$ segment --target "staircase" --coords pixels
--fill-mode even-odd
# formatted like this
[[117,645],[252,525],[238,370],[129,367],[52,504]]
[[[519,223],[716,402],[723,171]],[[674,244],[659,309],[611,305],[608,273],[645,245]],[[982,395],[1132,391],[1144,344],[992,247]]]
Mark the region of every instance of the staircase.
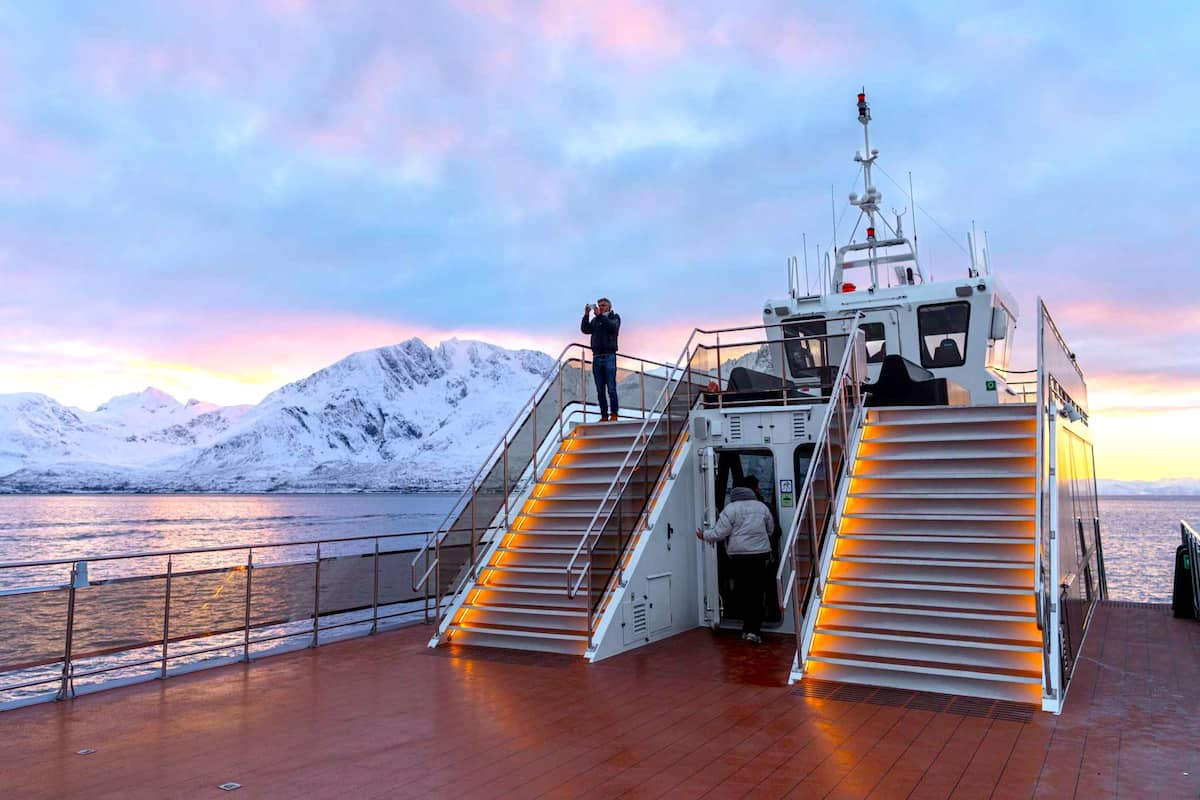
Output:
[[1036,408],[1030,405],[872,409],[868,413],[805,667],[805,675],[821,679],[1039,703],[1042,683],[1042,636],[1036,624],[1034,589],[1035,544]]
[[[588,580],[574,598],[568,597],[566,567],[642,428],[642,420],[577,425],[539,477],[528,498],[448,623],[444,639],[456,643],[583,655],[589,643]],[[665,434],[651,442],[650,455],[662,457],[668,445]],[[574,569],[572,578],[577,580],[588,554],[586,546]],[[624,470],[630,473],[637,453]],[[613,509],[614,501],[609,499],[604,511]]]

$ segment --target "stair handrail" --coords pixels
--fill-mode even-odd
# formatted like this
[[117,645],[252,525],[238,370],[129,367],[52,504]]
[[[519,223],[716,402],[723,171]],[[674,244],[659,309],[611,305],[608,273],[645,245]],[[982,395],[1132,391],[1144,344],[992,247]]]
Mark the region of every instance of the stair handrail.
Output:
[[[439,524],[430,533],[412,561],[411,570],[413,591],[428,587],[429,579],[440,563],[439,546],[449,534],[458,518],[477,490],[480,479],[504,457],[505,452],[512,443],[510,437],[523,426],[555,381],[559,379],[565,366],[575,360],[574,352],[577,348],[581,372],[586,361],[586,353],[591,351],[591,346],[576,342],[564,346],[555,360],[554,366],[533,391],[527,401],[516,411],[512,420],[504,429],[500,440],[468,483],[454,504]],[[630,360],[661,367],[671,368],[667,364],[639,357],[624,356]],[[428,562],[424,571],[418,576],[417,571],[422,558]],[[583,405],[586,416],[586,384],[579,401]],[[428,558],[431,547],[435,552],[433,558]],[[565,408],[560,410],[560,416],[565,415]]]
[[[829,432],[835,417],[835,406],[842,423],[845,439],[848,444],[852,431],[860,427],[863,398],[861,386],[865,378],[865,334],[857,325],[862,312],[858,312],[854,319],[839,369],[830,393],[831,401],[828,405],[817,437],[814,441],[813,456],[809,463],[803,484],[796,496],[795,512],[787,533],[780,545],[780,562],[776,575],[777,596],[781,609],[786,607],[798,573],[794,551],[804,513],[805,503],[810,501],[822,450],[829,451]],[[852,386],[853,407],[847,420],[843,391],[848,382]],[[796,629],[800,631],[800,620],[797,612]],[[818,559],[821,551],[819,546],[813,560]],[[830,455],[828,469],[833,469],[832,459]],[[841,458],[846,459],[845,447]],[[791,576],[786,576],[790,566]],[[827,514],[827,522],[832,516]]]
[[[644,451],[647,425],[653,420],[652,413],[661,413],[656,411],[649,411],[621,465],[616,472],[603,499],[582,535],[567,565],[565,578],[568,597],[575,598],[590,569],[590,563],[582,569],[578,579],[572,583],[571,576],[584,547],[594,534],[596,523],[604,513],[605,525],[613,509],[605,511],[613,492],[635,452],[639,454]],[[796,322],[791,320],[783,322],[742,326],[720,329],[707,329],[697,328],[692,331],[675,363],[666,374],[662,391],[651,408],[656,410],[669,394],[673,381],[678,385],[684,372],[689,372],[696,338],[702,335],[715,335],[718,358],[716,379],[720,380],[720,334],[757,330],[781,329]],[[825,323],[851,321],[847,331],[859,331],[858,324],[863,315],[861,311],[857,311],[852,315],[825,318]],[[825,339],[848,334],[840,333],[805,338]],[[779,342],[784,344],[786,337],[781,336]],[[764,344],[771,344],[772,340],[768,339]]]
[[[614,474],[607,490],[579,540],[566,567],[565,575],[568,598],[576,597],[584,579],[590,570],[590,562],[587,569],[581,570],[579,578],[573,585],[571,581],[572,572],[585,545],[591,539],[597,521],[612,497],[614,491],[635,451],[639,451],[639,446],[652,419],[652,414],[658,413],[659,403],[667,397],[669,389],[677,374],[685,370],[690,360],[690,348],[697,335],[701,333],[700,329],[694,329],[675,363],[664,376],[663,389],[647,414],[621,464]],[[606,522],[611,511],[605,515]],[[623,492],[625,483],[621,482]],[[589,607],[589,621],[591,612]]]

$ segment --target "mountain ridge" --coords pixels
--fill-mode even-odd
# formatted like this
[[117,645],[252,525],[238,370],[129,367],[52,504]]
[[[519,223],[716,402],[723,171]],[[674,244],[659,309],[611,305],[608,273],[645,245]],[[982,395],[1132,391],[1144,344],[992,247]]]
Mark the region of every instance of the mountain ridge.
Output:
[[510,350],[481,341],[450,339],[431,347],[417,337],[397,344],[354,353],[270,393],[258,405],[221,407],[191,399],[186,405],[154,387],[112,399],[91,412],[69,408],[42,394],[0,395],[0,492],[137,491],[322,491],[446,490],[461,487],[493,448],[502,429],[553,366],[551,357],[533,350]]

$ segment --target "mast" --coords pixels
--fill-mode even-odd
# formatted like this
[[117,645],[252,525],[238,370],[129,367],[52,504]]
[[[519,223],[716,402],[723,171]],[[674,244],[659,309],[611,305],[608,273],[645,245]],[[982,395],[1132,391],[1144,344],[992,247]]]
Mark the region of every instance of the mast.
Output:
[[877,237],[877,221],[882,195],[875,185],[873,177],[873,168],[879,156],[879,150],[871,146],[869,126],[872,116],[864,88],[857,96],[858,119],[863,128],[864,150],[855,152],[854,161],[861,165],[864,194],[850,193],[848,202],[860,210],[859,225],[864,215],[867,219],[866,242],[852,242],[838,248],[830,288],[834,293],[857,290],[852,285],[842,283],[845,270],[866,266],[869,275],[871,292],[881,287],[879,268],[893,270],[900,284],[924,283],[925,279],[916,256],[915,238],[911,241],[903,235],[901,212],[896,212],[895,228],[881,238]]
[[873,183],[872,174],[872,167],[879,154],[879,150],[870,148],[869,125],[871,118],[870,107],[866,101],[865,86],[857,97],[858,120],[863,127],[864,141],[864,151],[860,153],[856,152],[854,160],[862,165],[864,182],[864,195],[860,198],[851,198],[850,202],[868,216],[867,239],[869,245],[867,261],[873,289],[879,287],[876,246],[876,223],[875,216],[879,209],[879,204],[882,196]]

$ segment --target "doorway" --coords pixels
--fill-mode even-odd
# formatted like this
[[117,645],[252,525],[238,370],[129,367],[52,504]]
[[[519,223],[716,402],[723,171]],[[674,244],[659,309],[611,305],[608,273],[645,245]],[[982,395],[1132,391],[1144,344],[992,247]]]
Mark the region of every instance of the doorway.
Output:
[[[748,478],[756,479],[758,496],[771,510],[774,526],[770,539],[772,551],[768,566],[771,576],[761,599],[764,609],[764,626],[778,627],[783,620],[776,594],[774,576],[779,564],[782,532],[776,493],[777,479],[774,454],[766,449],[752,450],[723,450],[716,453],[715,497],[718,514],[723,510],[733,487],[745,485]],[[741,623],[741,613],[735,599],[732,563],[726,550],[725,541],[717,544],[717,581],[721,610],[721,623]]]

